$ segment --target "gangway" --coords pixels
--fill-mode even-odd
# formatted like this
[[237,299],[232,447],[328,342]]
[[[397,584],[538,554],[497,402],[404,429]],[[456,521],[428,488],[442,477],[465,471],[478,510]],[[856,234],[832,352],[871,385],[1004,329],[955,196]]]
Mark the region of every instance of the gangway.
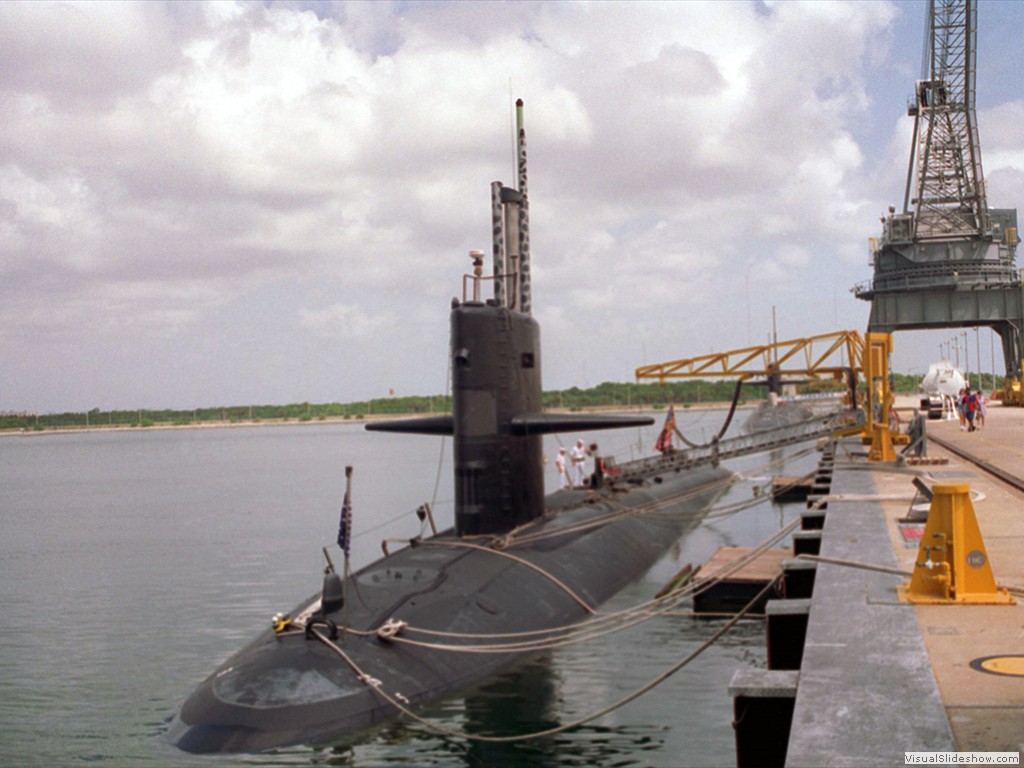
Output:
[[705,464],[717,465],[720,461],[776,449],[834,435],[838,432],[858,432],[863,430],[866,424],[865,411],[857,409],[811,419],[791,425],[753,434],[713,441],[709,445],[667,452],[661,455],[632,461],[618,466],[610,457],[605,461],[606,482],[613,483],[627,482],[655,473],[664,473],[678,471]]
[[[823,433],[842,431],[848,435],[860,430],[871,445],[869,459],[888,461],[896,459],[889,425],[889,414],[894,402],[888,383],[892,341],[890,333],[869,333],[864,338],[856,331],[848,330],[762,345],[639,367],[635,372],[637,380],[655,380],[663,384],[668,380],[704,377],[736,378],[740,384],[763,377],[771,384],[791,375],[814,380],[831,379],[845,382],[849,407],[829,431],[822,427]],[[857,382],[862,375],[867,385],[865,411],[858,416]],[[802,438],[780,432],[780,439],[795,442],[812,439],[811,431]],[[751,453],[768,448],[741,448],[737,442],[732,449]],[[726,441],[717,442],[719,457]],[[716,447],[712,444],[699,449],[711,451]]]

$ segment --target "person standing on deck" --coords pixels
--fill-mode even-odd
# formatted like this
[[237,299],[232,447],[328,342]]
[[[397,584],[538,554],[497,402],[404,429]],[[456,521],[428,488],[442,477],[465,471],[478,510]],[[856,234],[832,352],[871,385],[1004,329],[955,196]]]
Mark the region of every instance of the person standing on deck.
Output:
[[567,466],[566,451],[564,447],[560,448],[555,461],[556,470],[559,477],[559,489],[565,489],[571,487],[571,481]]
[[585,474],[585,463],[587,452],[584,441],[579,439],[570,454],[572,466],[572,483],[573,487],[583,487]]
[[593,459],[594,465],[593,472],[591,476],[590,487],[594,489],[603,487],[604,471],[604,462],[600,455],[597,442],[590,445],[589,451]]

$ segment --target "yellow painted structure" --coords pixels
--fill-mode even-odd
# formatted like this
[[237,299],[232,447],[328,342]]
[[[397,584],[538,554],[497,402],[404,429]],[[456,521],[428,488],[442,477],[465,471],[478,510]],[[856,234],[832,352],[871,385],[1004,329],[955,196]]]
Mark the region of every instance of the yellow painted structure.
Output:
[[664,384],[667,380],[703,377],[733,377],[745,379],[760,375],[776,374],[784,376],[799,375],[814,379],[842,379],[852,371],[859,371],[862,367],[861,359],[865,343],[857,331],[841,331],[811,337],[748,347],[736,350],[638,367],[635,372],[637,380],[654,380]]
[[1024,366],[1022,366],[1022,371],[1016,376],[1008,374],[1004,380],[1000,398],[1003,405],[1010,406],[1024,406],[1024,387],[1022,387],[1022,381],[1024,381]]
[[868,421],[866,439],[870,444],[868,461],[896,461],[896,452],[893,448],[893,440],[889,426],[889,414],[895,400],[888,385],[889,377],[889,359],[892,353],[892,335],[883,333],[866,333],[865,348],[863,359],[864,375],[868,396]]
[[894,444],[907,444],[910,440],[905,436],[893,434],[889,426],[889,414],[895,400],[889,388],[889,359],[892,353],[892,334],[868,333],[865,338],[855,331],[842,331],[833,333],[748,347],[731,351],[643,366],[635,370],[636,380],[655,380],[662,384],[669,380],[703,377],[731,377],[746,380],[759,376],[803,376],[817,380],[828,379],[841,380],[862,373],[867,384],[867,426],[837,430],[836,435],[841,436],[862,432],[864,443],[870,444],[869,461],[895,461],[897,457]]
[[1002,656],[994,656],[971,661],[971,667],[991,674],[1016,677],[1024,677],[1024,656],[1018,655],[1006,655]]
[[969,494],[969,485],[960,483],[933,485],[933,497],[914,570],[909,582],[898,588],[900,600],[917,604],[991,604],[1014,605],[1015,601],[1006,590],[997,588]]

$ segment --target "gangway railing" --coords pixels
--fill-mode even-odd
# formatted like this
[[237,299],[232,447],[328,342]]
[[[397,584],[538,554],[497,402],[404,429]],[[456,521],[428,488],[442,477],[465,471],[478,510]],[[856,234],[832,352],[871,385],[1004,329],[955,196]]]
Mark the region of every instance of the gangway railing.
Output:
[[728,438],[699,447],[670,451],[657,456],[617,464],[611,456],[605,460],[605,481],[611,483],[631,482],[656,474],[677,471],[710,463],[715,465],[724,460],[759,453],[829,436],[841,431],[862,429],[866,423],[866,415],[862,408],[812,418],[793,424],[738,437]]

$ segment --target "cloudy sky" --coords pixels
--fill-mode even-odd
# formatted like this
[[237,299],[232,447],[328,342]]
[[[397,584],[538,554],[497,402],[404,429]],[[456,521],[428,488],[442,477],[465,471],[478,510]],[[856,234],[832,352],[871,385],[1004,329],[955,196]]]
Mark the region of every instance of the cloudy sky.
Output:
[[[490,250],[489,183],[513,183],[509,101],[524,98],[529,149],[535,313],[542,325],[546,388],[631,380],[634,367],[766,341],[775,305],[781,339],[867,326],[868,307],[849,288],[871,277],[867,244],[889,203],[901,204],[911,127],[905,108],[922,63],[926,8],[922,2],[632,2],[114,3],[0,2],[0,410],[41,411],[353,400],[397,394],[431,394],[445,390],[448,306],[469,266],[468,249]],[[990,205],[1024,205],[1024,58],[1021,54],[1024,3],[982,0],[979,13],[978,116]],[[895,368],[920,373],[937,353],[936,340],[903,333],[896,340]],[[982,334],[983,368],[990,368],[988,332]]]

